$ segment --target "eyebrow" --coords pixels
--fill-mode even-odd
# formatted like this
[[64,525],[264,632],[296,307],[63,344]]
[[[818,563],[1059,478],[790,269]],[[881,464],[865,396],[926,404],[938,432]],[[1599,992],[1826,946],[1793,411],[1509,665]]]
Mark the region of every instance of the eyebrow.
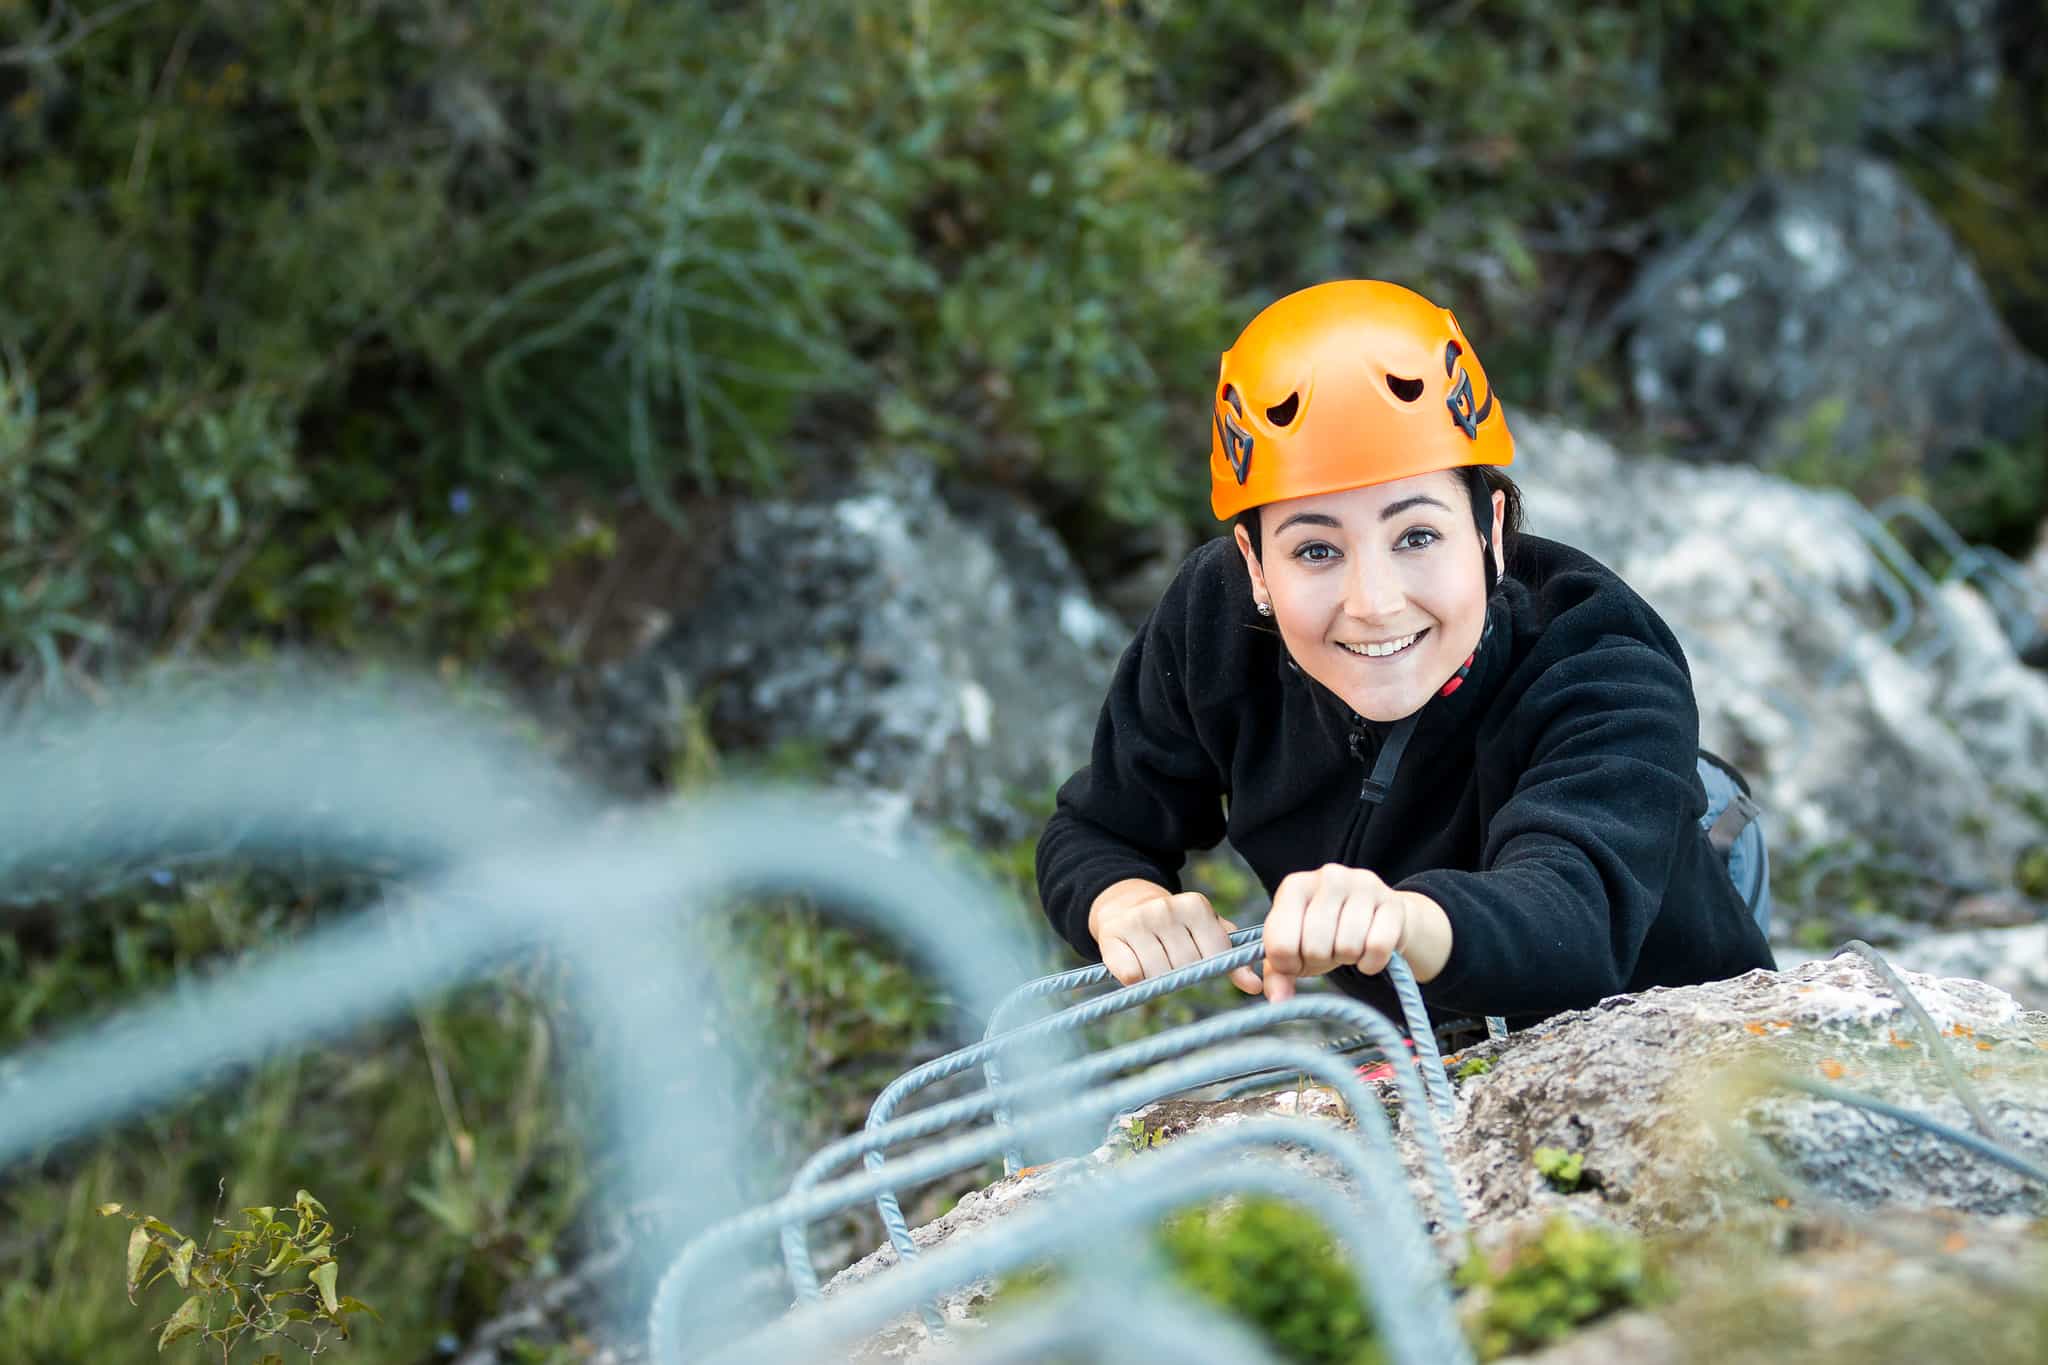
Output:
[[[1432,506],[1447,512],[1452,510],[1448,505],[1429,495],[1423,494],[1399,500],[1382,509],[1378,519],[1384,522],[1420,505]],[[1341,522],[1336,518],[1323,513],[1301,512],[1287,518],[1272,532],[1276,536],[1297,525],[1316,526],[1341,529]]]

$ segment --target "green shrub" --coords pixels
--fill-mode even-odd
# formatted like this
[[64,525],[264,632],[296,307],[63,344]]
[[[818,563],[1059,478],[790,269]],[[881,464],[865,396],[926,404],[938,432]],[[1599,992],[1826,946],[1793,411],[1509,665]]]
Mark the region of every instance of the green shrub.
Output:
[[[133,1224],[126,1255],[126,1290],[132,1303],[137,1292],[167,1278],[190,1292],[161,1327],[156,1350],[189,1336],[218,1345],[224,1363],[245,1340],[265,1347],[281,1341],[318,1355],[331,1332],[346,1341],[351,1317],[361,1313],[375,1320],[377,1313],[359,1299],[338,1294],[339,1258],[334,1250],[347,1238],[338,1235],[323,1203],[301,1189],[289,1208],[254,1206],[241,1210],[246,1226],[239,1229],[216,1217],[202,1245],[157,1217],[124,1211],[118,1202],[100,1206],[99,1215],[123,1217]],[[280,1353],[270,1352],[265,1361],[282,1361]]]

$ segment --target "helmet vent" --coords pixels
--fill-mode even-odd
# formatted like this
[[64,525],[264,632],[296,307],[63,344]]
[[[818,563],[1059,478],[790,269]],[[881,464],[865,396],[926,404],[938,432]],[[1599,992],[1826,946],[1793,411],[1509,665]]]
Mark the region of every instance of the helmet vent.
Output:
[[1400,401],[1411,403],[1416,402],[1422,395],[1424,388],[1424,381],[1419,378],[1404,378],[1389,374],[1385,377],[1389,388]]
[[1271,423],[1277,427],[1285,428],[1294,420],[1299,408],[1299,392],[1290,394],[1285,400],[1266,409],[1266,416]]

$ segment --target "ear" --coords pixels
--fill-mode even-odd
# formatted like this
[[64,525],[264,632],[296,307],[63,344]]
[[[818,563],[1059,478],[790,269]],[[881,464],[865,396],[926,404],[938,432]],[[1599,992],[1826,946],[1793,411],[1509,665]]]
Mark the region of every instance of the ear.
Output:
[[1270,602],[1271,597],[1258,557],[1253,551],[1248,534],[1242,525],[1233,527],[1235,541],[1247,568],[1255,599]]
[[1505,568],[1503,542],[1504,524],[1505,493],[1496,489],[1492,494],[1492,504],[1493,514],[1490,542],[1498,577],[1505,577]]

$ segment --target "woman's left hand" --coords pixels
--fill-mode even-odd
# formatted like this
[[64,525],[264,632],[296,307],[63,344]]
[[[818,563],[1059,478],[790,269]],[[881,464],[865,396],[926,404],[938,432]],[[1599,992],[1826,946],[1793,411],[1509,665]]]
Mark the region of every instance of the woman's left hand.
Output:
[[1402,952],[1420,982],[1434,979],[1450,956],[1451,932],[1448,918],[1437,903],[1416,892],[1396,890],[1369,870],[1328,863],[1319,869],[1290,874],[1280,882],[1264,926],[1264,992],[1269,1002],[1292,998],[1298,978],[1322,975],[1336,966],[1355,966],[1365,974],[1382,972],[1394,952]]

